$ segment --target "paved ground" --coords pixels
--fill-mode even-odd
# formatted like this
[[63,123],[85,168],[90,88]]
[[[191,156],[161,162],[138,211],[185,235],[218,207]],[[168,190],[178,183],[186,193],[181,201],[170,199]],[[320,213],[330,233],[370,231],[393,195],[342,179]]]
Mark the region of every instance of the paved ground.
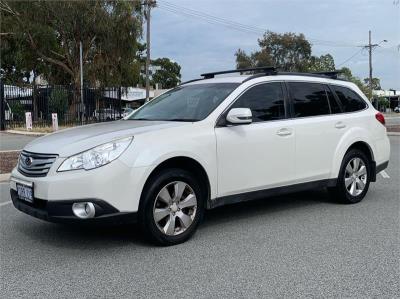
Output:
[[0,151],[12,150],[16,150],[21,149],[28,143],[38,137],[36,136],[28,136],[24,135],[14,134],[2,133],[1,131],[0,136]]
[[313,191],[221,208],[208,212],[205,220],[198,232],[189,242],[178,246],[165,248],[151,246],[145,242],[136,227],[100,228],[74,228],[46,223],[32,218],[17,211],[11,206],[6,183],[0,185],[0,208],[1,298],[55,298],[59,297],[82,298],[159,298],[194,297],[205,298],[262,297],[267,298],[290,297],[400,298],[400,246],[399,242],[400,212],[400,137],[391,137],[392,149],[392,158],[387,172],[391,179],[384,179],[380,174],[362,203],[355,205],[339,205],[323,191]]

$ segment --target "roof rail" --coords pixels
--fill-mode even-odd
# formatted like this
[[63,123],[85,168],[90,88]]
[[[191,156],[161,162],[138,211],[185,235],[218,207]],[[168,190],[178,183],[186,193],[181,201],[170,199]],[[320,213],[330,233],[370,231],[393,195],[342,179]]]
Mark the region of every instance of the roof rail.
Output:
[[334,71],[329,71],[315,72],[311,72],[311,74],[320,75],[321,75],[334,79],[338,79],[338,75],[344,72],[340,70],[336,70]]
[[275,67],[257,67],[253,68],[246,68],[231,70],[215,72],[213,72],[201,74],[204,78],[205,79],[209,79],[213,78],[217,75],[233,73],[255,72],[259,72],[267,74],[275,74],[277,70]]

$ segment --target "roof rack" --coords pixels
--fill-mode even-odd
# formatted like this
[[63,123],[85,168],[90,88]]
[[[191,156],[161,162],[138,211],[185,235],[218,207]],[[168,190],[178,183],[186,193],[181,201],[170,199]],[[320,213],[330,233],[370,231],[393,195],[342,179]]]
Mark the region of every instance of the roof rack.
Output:
[[255,72],[261,72],[265,74],[265,75],[269,74],[270,75],[275,74],[277,71],[278,70],[274,67],[257,67],[253,68],[246,68],[231,70],[215,72],[205,73],[200,75],[205,79],[209,79],[213,78],[217,75],[233,73]]
[[338,75],[344,72],[340,70],[334,70],[336,71],[331,71],[315,72],[311,72],[311,74],[320,75],[326,76],[333,79],[338,79]]

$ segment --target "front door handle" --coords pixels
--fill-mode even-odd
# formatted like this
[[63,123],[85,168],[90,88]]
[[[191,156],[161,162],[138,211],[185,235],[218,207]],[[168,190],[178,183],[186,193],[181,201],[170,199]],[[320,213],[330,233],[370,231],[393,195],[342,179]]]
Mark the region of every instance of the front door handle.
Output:
[[335,124],[335,128],[340,129],[347,127],[346,126],[343,122],[339,122]]
[[276,134],[279,136],[283,137],[292,135],[292,131],[291,130],[286,128],[281,128],[283,129],[279,129]]

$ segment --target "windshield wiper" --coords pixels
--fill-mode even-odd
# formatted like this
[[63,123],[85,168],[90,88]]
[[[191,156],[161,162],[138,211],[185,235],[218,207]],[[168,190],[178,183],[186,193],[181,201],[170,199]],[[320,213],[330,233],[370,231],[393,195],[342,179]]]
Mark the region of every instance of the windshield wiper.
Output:
[[166,121],[175,121],[190,122],[195,122],[200,120],[196,119],[188,119],[180,118],[177,118],[173,119],[166,119]]

